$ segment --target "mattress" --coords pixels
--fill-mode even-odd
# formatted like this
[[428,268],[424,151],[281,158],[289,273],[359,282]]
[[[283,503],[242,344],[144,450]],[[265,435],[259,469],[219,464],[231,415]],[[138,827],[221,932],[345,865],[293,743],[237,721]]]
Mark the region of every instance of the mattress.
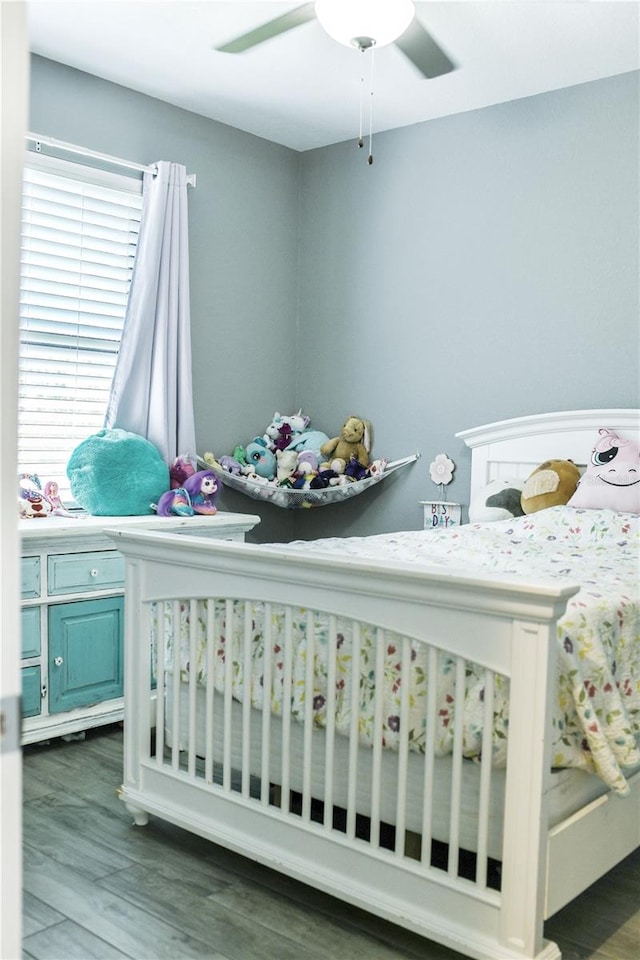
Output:
[[[555,826],[607,791],[601,780],[581,770],[554,770],[548,795],[549,827]],[[477,846],[480,768],[474,761],[466,761],[462,768],[459,840],[462,850],[475,851]],[[431,824],[432,838],[444,844],[449,842],[451,808],[452,760],[448,755],[436,759],[431,786],[433,791]],[[422,756],[414,752],[408,762],[404,816],[406,829],[419,837],[423,827],[424,789]],[[175,724],[172,686],[167,689],[165,745],[185,751],[189,744],[189,692],[187,683],[179,688],[179,706]],[[489,810],[487,855],[498,862],[502,860],[502,835],[504,802],[505,770],[497,769],[492,777]],[[379,813],[382,823],[392,825],[397,822],[398,752],[383,751]],[[303,727],[294,723],[287,738],[288,782],[290,791],[302,793],[305,749]],[[372,810],[372,751],[361,745],[357,757],[357,781],[356,808],[362,817],[370,817]],[[323,799],[325,788],[325,731],[315,726],[311,744],[310,791],[313,797]],[[262,712],[252,707],[249,718],[250,732],[249,766],[256,793],[263,773]],[[233,700],[231,707],[230,763],[235,775],[235,788],[240,791],[240,773],[243,768],[242,734],[243,726],[243,705]],[[270,723],[268,781],[277,786],[283,782],[283,731],[280,717],[272,717]],[[221,767],[224,755],[224,698],[215,696],[213,714],[213,755],[215,764]],[[196,693],[195,754],[202,759],[206,756],[205,723],[206,690],[199,686]],[[337,736],[334,745],[334,773],[348,769],[350,759],[348,738]],[[346,776],[334,775],[331,780],[334,807],[346,809],[348,805],[348,785]]]

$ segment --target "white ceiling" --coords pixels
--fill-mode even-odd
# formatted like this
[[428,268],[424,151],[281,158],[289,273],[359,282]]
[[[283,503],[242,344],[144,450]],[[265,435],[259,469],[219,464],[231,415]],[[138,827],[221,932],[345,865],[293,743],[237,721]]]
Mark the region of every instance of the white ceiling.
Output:
[[[296,3],[234,0],[107,0],[27,0],[32,51],[300,151],[357,137],[362,71],[368,77],[367,57],[330,39],[317,22],[308,23],[242,54],[222,54],[212,48],[300,4]],[[634,0],[475,0],[471,1],[417,2],[417,16],[458,66],[454,72],[430,81],[423,78],[395,46],[378,49],[375,62],[374,130],[381,131],[631,71],[640,68],[640,4]]]

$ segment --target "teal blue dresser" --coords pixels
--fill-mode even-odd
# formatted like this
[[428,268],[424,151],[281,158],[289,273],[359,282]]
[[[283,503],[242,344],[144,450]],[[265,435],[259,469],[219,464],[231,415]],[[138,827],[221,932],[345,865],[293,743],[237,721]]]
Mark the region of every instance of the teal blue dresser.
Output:
[[121,720],[123,715],[123,674],[125,563],[107,534],[108,528],[127,525],[190,529],[196,526],[214,538],[241,540],[259,521],[259,516],[219,513],[212,517],[172,518],[145,517],[127,518],[84,517],[80,519],[49,517],[19,521],[22,546],[21,569],[22,743],[28,743],[77,733],[92,727]]

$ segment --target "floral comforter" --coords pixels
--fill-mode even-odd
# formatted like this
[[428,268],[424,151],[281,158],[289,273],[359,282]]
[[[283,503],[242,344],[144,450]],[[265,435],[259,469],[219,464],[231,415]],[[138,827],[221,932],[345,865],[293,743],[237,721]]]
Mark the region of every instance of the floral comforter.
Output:
[[[489,571],[531,578],[563,579],[582,585],[558,624],[558,668],[552,753],[553,766],[581,768],[595,773],[610,787],[622,795],[629,790],[624,774],[640,764],[640,517],[611,511],[554,507],[526,517],[494,523],[472,524],[441,531],[403,532],[363,538],[330,539],[292,544],[290,549],[364,559],[389,559],[418,564],[450,566],[472,572]],[[255,707],[263,706],[264,607],[257,603],[251,609],[252,661],[249,679],[243,667],[244,606],[237,603],[230,631],[224,620],[224,604],[216,603],[217,624],[215,686],[221,690],[225,681],[220,667],[228,657],[233,671],[233,695],[241,701],[248,692]],[[436,678],[429,678],[426,649],[415,643],[411,663],[410,749],[424,749],[428,683],[436,682],[438,704],[436,742],[440,756],[452,751],[455,663],[445,654],[440,654]],[[387,632],[385,657],[384,746],[395,748],[399,738],[402,679],[398,638]],[[360,712],[359,727],[362,741],[371,743],[374,735],[373,708],[376,637],[374,628],[361,628]],[[482,671],[467,663],[464,718],[464,752],[467,757],[479,756],[482,735],[483,693]],[[335,719],[338,731],[348,733],[351,707],[351,636],[348,625],[338,621]],[[326,719],[328,617],[315,615],[313,716],[323,726]],[[307,658],[306,611],[293,610],[294,645],[291,689],[292,715],[301,719],[304,713],[304,680]],[[284,665],[281,640],[284,628],[284,610],[271,608],[272,656],[270,698],[273,713],[282,713]],[[493,759],[498,766],[505,762],[508,719],[508,680],[497,677],[494,708]],[[204,608],[198,605],[197,679],[206,680]],[[185,676],[190,670],[184,631],[181,667]],[[185,604],[182,615],[184,627],[190,617]]]

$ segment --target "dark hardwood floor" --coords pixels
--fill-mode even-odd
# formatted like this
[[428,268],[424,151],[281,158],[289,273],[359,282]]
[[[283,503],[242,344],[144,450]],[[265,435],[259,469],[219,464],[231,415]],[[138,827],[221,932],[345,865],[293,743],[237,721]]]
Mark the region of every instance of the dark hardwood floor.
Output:
[[[48,746],[34,745],[24,748],[24,960],[188,960],[429,960],[460,960],[460,955],[408,933],[155,818],[144,828],[133,827],[128,813],[114,793],[121,779],[122,731],[116,726],[89,731],[84,742],[55,740]],[[560,943],[565,960],[636,960],[640,957],[640,850],[626,860],[548,923],[548,936]]]

